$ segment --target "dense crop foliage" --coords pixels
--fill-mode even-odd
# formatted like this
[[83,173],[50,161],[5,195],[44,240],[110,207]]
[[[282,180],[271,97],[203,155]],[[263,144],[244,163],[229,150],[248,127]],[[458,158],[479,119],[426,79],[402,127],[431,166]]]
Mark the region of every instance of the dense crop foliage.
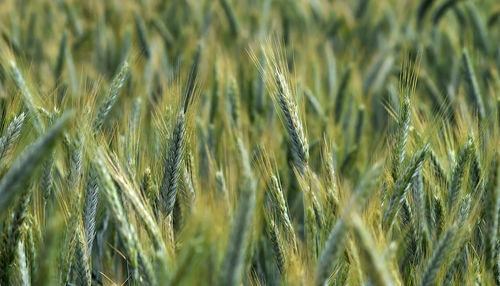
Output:
[[0,7],[0,285],[500,285],[499,227],[500,187],[500,5],[496,1],[450,0],[401,1],[397,0],[261,0],[257,1],[149,0],[3,0]]

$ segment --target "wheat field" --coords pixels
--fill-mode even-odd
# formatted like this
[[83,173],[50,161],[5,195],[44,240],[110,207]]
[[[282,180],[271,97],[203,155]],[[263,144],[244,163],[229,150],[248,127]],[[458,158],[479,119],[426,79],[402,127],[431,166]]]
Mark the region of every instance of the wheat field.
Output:
[[500,207],[500,2],[492,0],[256,0],[252,1],[220,0],[0,0],[0,285],[416,285],[500,285],[499,211]]

